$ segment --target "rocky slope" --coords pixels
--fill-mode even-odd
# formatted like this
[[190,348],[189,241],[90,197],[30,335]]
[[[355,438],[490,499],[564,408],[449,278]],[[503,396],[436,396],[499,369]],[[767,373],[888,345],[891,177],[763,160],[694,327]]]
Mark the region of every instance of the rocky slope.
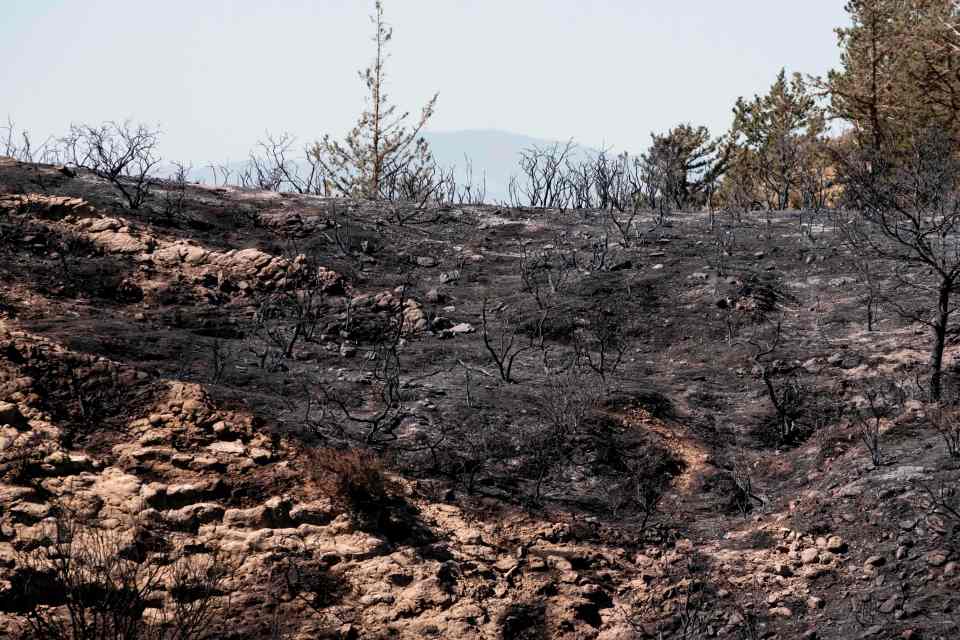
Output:
[[[951,638],[957,633],[956,464],[930,425],[929,406],[906,394],[881,422],[882,465],[875,469],[848,414],[833,412],[837,404],[855,404],[864,380],[912,381],[923,369],[928,335],[886,313],[874,332],[863,330],[859,283],[827,213],[736,217],[681,213],[664,225],[641,215],[631,239],[620,238],[604,212],[547,212],[478,207],[415,211],[410,207],[195,186],[160,185],[144,210],[126,211],[109,185],[93,176],[0,159],[0,637],[26,637],[28,612],[62,604],[64,595],[37,560],[65,522],[109,533],[123,558],[214,562],[225,568],[211,596],[210,637],[363,638]],[[325,465],[358,449],[383,461],[386,477],[373,516],[339,494]],[[762,367],[804,390],[803,435],[772,443]],[[574,377],[559,373],[574,352],[596,365],[607,321],[615,315],[619,366],[581,367]],[[177,605],[169,575],[150,593],[142,616],[160,618]],[[502,376],[484,344],[484,315],[493,350],[517,351],[511,375]],[[771,363],[752,358],[774,324],[779,319],[783,338]],[[657,488],[652,516],[620,494]],[[309,318],[291,343],[295,321],[277,311],[295,309]],[[567,424],[562,447],[552,448],[553,423]]]

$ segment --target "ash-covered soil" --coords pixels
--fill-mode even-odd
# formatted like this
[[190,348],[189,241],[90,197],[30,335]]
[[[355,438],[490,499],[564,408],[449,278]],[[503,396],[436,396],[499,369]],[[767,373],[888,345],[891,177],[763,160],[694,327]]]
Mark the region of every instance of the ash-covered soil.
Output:
[[[622,235],[607,212],[519,210],[496,206],[431,208],[208,187],[161,184],[141,210],[125,209],[111,185],[94,177],[0,158],[0,638],[27,637],[30,613],[62,611],[70,593],[42,560],[62,527],[103,532],[128,564],[209,562],[226,568],[209,595],[209,635],[218,638],[955,638],[960,631],[955,500],[957,465],[930,420],[930,407],[909,390],[924,376],[930,335],[881,307],[873,332],[865,327],[865,284],[851,265],[833,212],[674,213],[664,221],[642,212]],[[880,383],[900,383],[898,399],[878,422],[881,464],[874,466],[850,408]],[[143,599],[143,619],[163,619],[182,601],[168,571]],[[779,421],[763,377],[793,409]]]

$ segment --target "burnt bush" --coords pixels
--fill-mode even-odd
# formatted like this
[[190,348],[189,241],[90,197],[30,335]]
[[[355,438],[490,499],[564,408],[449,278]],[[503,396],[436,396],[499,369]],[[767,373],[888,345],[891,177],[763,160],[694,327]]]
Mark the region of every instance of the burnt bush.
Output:
[[754,493],[752,478],[746,465],[739,463],[735,463],[727,468],[703,477],[701,487],[703,492],[714,496],[716,507],[723,514],[730,515],[737,514],[745,516],[752,512],[756,507],[763,504],[762,499]]
[[632,451],[621,457],[620,464],[621,469],[607,486],[604,498],[611,515],[619,520],[626,520],[637,527],[641,535],[645,535],[659,510],[660,504],[673,479],[682,469],[682,463],[668,449],[654,442],[647,442],[644,446],[636,447]]
[[571,344],[576,329],[573,316],[561,308],[539,316],[533,315],[522,318],[519,325],[519,332],[531,339],[541,339],[563,344]]
[[61,254],[61,261],[55,266],[51,266],[48,285],[43,287],[46,292],[59,297],[87,297],[120,304],[130,304],[142,301],[144,296],[143,291],[137,283],[129,277],[127,269],[112,258],[104,257],[89,257],[78,260],[68,260]]
[[321,448],[310,453],[310,474],[322,493],[331,499],[334,505],[348,514],[357,524],[365,527],[374,526],[380,523],[391,500],[391,483],[386,477],[384,467],[380,459],[370,452],[358,449],[339,450],[328,448]]
[[61,425],[61,443],[68,448],[76,445],[96,431],[123,429],[130,414],[136,410],[135,405],[141,402],[149,402],[156,389],[148,385],[121,383],[119,370],[111,366],[104,366],[93,356],[52,353],[41,346],[34,346],[22,351],[24,361],[19,371],[33,380],[33,389],[41,400],[40,405]]
[[[59,507],[46,541],[28,550],[20,551],[16,559],[23,579],[13,594],[26,637],[47,640],[99,640],[105,638],[179,640],[207,637],[225,611],[219,597],[224,595],[226,585],[236,573],[237,565],[226,561],[216,552],[201,555],[167,554],[149,548],[141,558],[129,559],[124,552],[126,544],[118,532],[98,528],[79,515]],[[157,610],[153,617],[143,615],[148,607]]]
[[330,562],[316,558],[310,551],[299,549],[289,553],[278,559],[278,563],[272,568],[272,580],[274,591],[284,593],[291,599],[296,599],[323,616],[327,616],[331,608],[339,604],[353,592],[353,587],[344,577],[334,570]]
[[754,322],[759,323],[764,322],[769,315],[777,311],[778,307],[789,299],[782,283],[778,277],[768,274],[750,274],[738,288],[735,294],[738,304],[744,309],[749,311]]

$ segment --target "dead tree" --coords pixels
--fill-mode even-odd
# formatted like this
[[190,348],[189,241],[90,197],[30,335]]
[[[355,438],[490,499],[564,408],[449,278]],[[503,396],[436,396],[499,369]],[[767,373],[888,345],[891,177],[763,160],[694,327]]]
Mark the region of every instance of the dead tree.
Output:
[[599,376],[603,385],[607,385],[609,377],[615,374],[623,360],[629,346],[626,322],[627,315],[624,300],[615,298],[607,304],[598,305],[592,309],[588,319],[588,325],[575,333],[574,346],[577,362],[589,369]]
[[231,178],[235,171],[226,164],[215,165],[217,164],[211,164],[207,166],[210,169],[215,187],[220,186],[226,187],[226,186],[230,185]]
[[874,467],[880,467],[883,462],[881,435],[885,424],[895,416],[898,408],[903,400],[903,392],[901,388],[892,383],[881,381],[865,383],[862,387],[861,400],[849,407],[848,414],[859,438],[867,448]]
[[570,200],[569,184],[566,175],[566,163],[569,156],[577,147],[571,140],[563,144],[557,144],[547,147],[534,145],[520,152],[519,167],[526,181],[520,188],[520,193],[525,199],[527,206],[541,208],[565,208]]
[[488,317],[488,300],[484,298],[481,311],[481,330],[484,346],[499,371],[502,381],[511,384],[518,382],[513,375],[513,368],[517,358],[523,353],[535,347],[532,336],[525,344],[520,342],[520,328],[518,322],[502,321],[498,328],[494,328],[492,319]]
[[291,191],[302,194],[324,195],[323,177],[318,162],[309,152],[310,147],[304,148],[304,158],[294,159],[289,157],[289,153],[296,141],[295,137],[287,132],[275,137],[267,131],[264,138],[258,141],[254,150],[249,153],[249,169],[245,175],[251,186],[270,191]]
[[957,406],[950,406],[942,402],[938,402],[928,407],[926,413],[926,417],[934,429],[943,439],[949,455],[953,458],[960,458],[960,411]]
[[0,127],[0,155],[9,157],[22,162],[29,163],[42,162],[50,164],[60,163],[61,159],[61,150],[55,138],[49,137],[38,146],[34,142],[29,132],[25,130],[18,130],[13,120],[8,117],[7,125]]
[[[390,325],[384,329],[382,340],[374,346],[368,357],[369,373],[374,391],[373,411],[358,410],[351,406],[347,396],[331,385],[323,383],[317,386],[318,398],[325,407],[335,409],[335,413],[349,424],[361,429],[360,440],[368,447],[380,449],[395,443],[398,438],[397,431],[406,419],[414,415],[406,407],[402,390],[402,370],[399,347],[403,332],[403,304],[402,299]],[[344,433],[348,440],[356,439],[352,434]]]
[[176,226],[178,218],[183,214],[186,202],[187,188],[189,184],[189,177],[192,167],[178,162],[173,162],[174,172],[165,185],[162,204],[162,212],[164,223],[170,226]]
[[777,384],[775,380],[777,372],[771,361],[781,344],[782,338],[782,322],[778,321],[775,326],[770,327],[768,335],[764,336],[760,331],[746,341],[753,349],[752,358],[755,370],[763,382],[768,399],[775,411],[774,434],[777,445],[794,444],[807,432],[807,427],[802,422],[803,410],[809,391],[803,383],[795,377],[791,376]]
[[520,272],[522,289],[532,296],[538,308],[544,313],[555,307],[557,298],[563,294],[576,272],[576,254],[561,251],[559,244],[553,248],[536,251],[528,251],[526,246],[521,245]]
[[[936,401],[941,397],[944,347],[951,317],[956,309],[953,294],[960,281],[960,161],[948,133],[929,129],[903,151],[890,150],[879,154],[864,149],[843,158],[842,171],[846,197],[860,210],[863,224],[848,224],[846,236],[861,255],[871,255],[894,264],[892,287],[889,303],[900,315],[928,326],[933,335],[930,357],[929,396]],[[904,301],[903,292],[912,292],[924,299],[919,308],[913,307],[913,300]]]
[[161,159],[155,154],[160,131],[141,124],[135,126],[128,121],[121,123],[110,121],[98,127],[84,124],[71,126],[68,134],[60,142],[71,165],[89,170],[99,177],[107,180],[118,189],[131,209],[139,209],[150,195],[154,180],[153,172]]
[[571,444],[580,433],[586,419],[595,409],[600,397],[600,391],[580,369],[572,367],[566,371],[550,376],[543,384],[536,407],[537,423],[526,435],[524,449],[534,484],[534,500],[539,501],[543,494],[544,483],[558,466],[569,460]]
[[299,253],[287,261],[287,286],[260,295],[254,317],[253,332],[262,346],[257,353],[261,368],[265,368],[268,358],[273,354],[282,359],[293,358],[295,348],[299,342],[312,340],[326,306],[325,283],[321,278],[320,268],[315,261]]
[[[864,307],[866,326],[868,332],[872,332],[875,326],[877,310],[883,296],[881,275],[879,271],[877,262],[871,255],[856,251],[856,245],[853,245],[853,251],[849,262],[862,284],[862,292],[860,296],[860,300]],[[848,233],[853,225],[849,223],[843,227]]]

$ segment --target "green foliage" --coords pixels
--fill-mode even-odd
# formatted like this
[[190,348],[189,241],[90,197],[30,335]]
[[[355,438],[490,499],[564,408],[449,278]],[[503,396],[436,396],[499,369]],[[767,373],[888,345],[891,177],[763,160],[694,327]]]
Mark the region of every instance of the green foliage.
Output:
[[372,65],[360,73],[368,92],[367,107],[361,114],[357,123],[341,143],[327,135],[310,149],[309,156],[323,169],[329,187],[342,195],[375,199],[383,198],[386,187],[403,174],[406,181],[421,182],[420,178],[431,178],[434,172],[433,159],[428,146],[420,132],[434,112],[437,96],[433,96],[423,108],[419,118],[412,126],[407,124],[408,112],[398,113],[396,106],[389,102],[385,87],[386,75],[387,47],[392,39],[393,29],[384,21],[382,3],[378,1],[371,19],[375,27],[374,41],[376,50]]
[[734,108],[733,138],[740,147],[740,152],[736,157],[739,171],[747,171],[755,176],[761,197],[771,209],[785,209],[790,205],[791,197],[801,186],[805,167],[816,150],[825,131],[825,116],[800,74],[794,74],[789,80],[782,69],[767,94],[755,97],[749,101],[739,98]]
[[669,207],[683,208],[691,204],[703,204],[726,167],[733,148],[725,138],[712,138],[708,129],[703,126],[695,127],[691,124],[681,124],[662,134],[651,133],[652,146],[641,158],[641,167],[648,189],[647,197],[650,205],[656,207],[660,204]]
[[956,73],[960,60],[960,4],[954,0],[850,0],[845,7],[851,19],[850,26],[836,30],[842,58],[840,68],[832,71],[819,85],[830,96],[830,113],[851,123],[861,145],[877,152],[884,148],[898,147],[915,133],[932,127],[957,133],[957,125],[960,114],[960,76]]

